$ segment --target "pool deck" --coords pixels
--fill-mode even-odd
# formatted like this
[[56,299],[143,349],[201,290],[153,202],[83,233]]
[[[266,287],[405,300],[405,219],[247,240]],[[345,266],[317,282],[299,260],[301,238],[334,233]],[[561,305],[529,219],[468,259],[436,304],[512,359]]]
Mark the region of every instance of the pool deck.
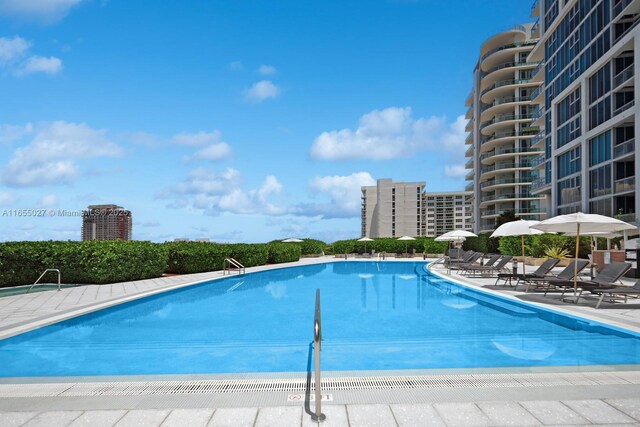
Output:
[[[326,426],[404,426],[427,425],[460,426],[501,425],[640,425],[640,370],[633,365],[582,368],[441,370],[401,372],[326,372],[322,378],[332,384],[325,393],[330,400],[323,404],[323,411],[327,416]],[[314,403],[305,403],[305,393],[300,391],[307,374],[237,375],[132,377],[39,378],[0,379],[0,426],[125,426],[134,425],[285,426],[314,425],[309,414],[314,408]],[[90,285],[0,298],[0,338],[8,337],[71,317],[153,294],[223,277],[222,271],[105,285]],[[493,286],[496,279],[463,277],[436,267],[434,273],[466,285],[522,301],[640,332],[640,299],[624,304],[605,304],[596,311],[593,297],[583,298],[579,304],[563,303],[557,295],[545,297],[538,293],[526,294],[506,286]],[[292,265],[301,265],[340,260],[332,257],[302,259],[299,263],[248,268],[247,273]],[[236,387],[234,392],[220,392],[220,387]],[[274,390],[259,391],[261,385]]]

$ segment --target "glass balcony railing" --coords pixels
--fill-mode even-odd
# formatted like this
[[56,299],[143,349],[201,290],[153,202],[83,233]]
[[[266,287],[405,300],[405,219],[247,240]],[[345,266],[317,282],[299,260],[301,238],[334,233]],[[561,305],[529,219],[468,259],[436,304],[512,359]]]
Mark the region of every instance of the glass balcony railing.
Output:
[[550,188],[551,184],[546,182],[545,178],[539,178],[535,180],[533,180],[531,186],[530,191],[535,191],[548,187]]
[[614,192],[615,194],[628,192],[635,191],[635,176],[631,176],[626,178],[614,181]]
[[543,61],[539,63],[539,65],[533,70],[531,78],[537,77],[536,76],[537,74],[544,69],[544,65],[545,65],[544,61]]
[[540,25],[539,27],[540,21],[540,19],[538,18],[531,28],[530,34],[531,38],[539,38],[539,31]]
[[494,179],[480,183],[480,189],[482,189],[493,186],[497,185],[506,184],[530,184],[532,179],[510,178],[504,178],[502,179]]
[[626,155],[635,151],[635,139],[633,138],[629,140],[617,145],[613,146],[613,159]]
[[512,163],[499,163],[481,168],[481,174],[482,174],[498,170],[509,169],[524,168],[528,168],[531,166],[530,162],[514,162]]
[[543,154],[542,154],[531,159],[531,166],[534,167],[535,167],[545,162],[546,158],[547,157]]
[[533,67],[539,65],[540,62],[536,61],[537,62],[531,62],[521,61],[519,62],[510,62],[498,65],[482,73],[483,77],[496,71],[507,68],[519,67],[528,66]]
[[495,200],[518,199],[539,199],[544,198],[544,196],[534,195],[527,193],[514,193],[510,194],[501,194],[495,195],[485,196],[481,198],[481,202],[493,201]]
[[619,0],[616,2],[614,2],[613,11],[613,17],[615,17],[621,13],[632,1],[633,0]]
[[542,84],[533,90],[530,96],[529,100],[532,101],[537,98],[540,93],[544,90],[545,86]]
[[635,105],[635,101],[636,100],[632,99],[631,100],[624,104],[618,107],[614,110],[613,115],[614,116],[621,113],[634,106]]
[[546,137],[546,134],[544,130],[543,131],[536,133],[534,137],[532,138],[531,143],[532,146],[537,144],[541,141]]
[[533,127],[526,130],[519,131],[497,132],[491,135],[485,139],[482,143],[483,144],[487,143],[493,140],[502,138],[523,136],[529,136],[538,134],[540,128],[536,127]]
[[481,212],[481,216],[485,216],[500,215],[507,211],[512,211],[516,214],[530,214],[545,213],[546,211],[538,207],[532,208],[511,209],[493,210],[486,210]]
[[523,154],[534,153],[538,153],[542,150],[533,149],[529,147],[524,148],[512,147],[507,148],[500,148],[494,149],[482,154],[480,157],[481,161],[494,156],[504,154]]
[[490,120],[483,122],[480,126],[481,130],[482,129],[493,124],[508,121],[531,120],[534,116],[531,114],[512,114],[506,115],[497,116]]
[[614,85],[613,87],[614,89],[621,85],[625,82],[632,78],[634,75],[634,64],[632,63],[623,70],[618,73],[614,78]]
[[515,85],[519,85],[532,83],[530,79],[508,79],[510,80],[505,80],[499,81],[491,85],[487,88],[485,89],[481,92],[481,96],[494,89],[499,88],[504,86]]
[[493,101],[491,103],[485,104],[484,104],[482,109],[483,113],[486,110],[495,106],[509,103],[524,102],[529,102],[531,99],[527,97],[500,97],[502,98],[497,98]]
[[[536,41],[527,40],[527,41],[517,43],[513,43],[497,47],[484,54],[481,58],[482,63],[485,59],[493,54],[502,50],[510,49],[535,45]],[[519,26],[522,27],[521,31],[525,31],[523,26]]]
[[539,0],[534,0],[533,4],[532,5],[531,10],[532,12],[536,9],[539,4]]
[[543,106],[541,106],[541,107],[534,111],[535,112],[531,114],[532,118],[532,122],[534,122],[538,120],[545,114],[546,110],[547,109]]

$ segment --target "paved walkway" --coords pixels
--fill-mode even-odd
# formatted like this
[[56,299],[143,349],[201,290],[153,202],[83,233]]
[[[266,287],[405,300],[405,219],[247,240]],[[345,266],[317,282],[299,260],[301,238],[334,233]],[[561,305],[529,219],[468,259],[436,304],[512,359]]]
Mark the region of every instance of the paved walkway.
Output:
[[[599,425],[640,425],[640,398],[628,399],[546,401],[506,401],[500,402],[370,405],[323,405],[326,421],[320,424],[327,427],[340,426],[480,426]],[[34,412],[0,412],[0,421],[4,427],[21,426],[29,427],[88,426],[94,427],[111,426],[231,426],[235,427],[292,426],[312,426],[316,425],[302,407],[281,406],[257,408],[180,409],[66,411]]]
[[[531,389],[528,394],[498,387],[487,391],[483,397],[460,390],[458,395],[450,394],[438,399],[421,398],[418,392],[414,397],[389,398],[386,402],[406,402],[390,404],[370,404],[386,398],[380,392],[375,400],[365,393],[355,394],[355,398],[324,404],[323,411],[327,416],[326,426],[405,426],[566,425],[640,425],[640,392],[636,385],[608,387],[586,384],[565,389],[557,387],[554,393],[545,394],[547,389]],[[3,398],[0,402],[0,426],[143,426],[291,426],[314,425],[303,404],[280,406],[271,403],[229,407],[212,404],[193,405],[198,396],[187,395],[178,403],[161,405],[146,397],[117,399],[106,397],[93,401],[92,408],[72,397],[50,399],[36,398]],[[202,281],[223,277],[221,271],[107,285],[91,285],[52,291],[0,298],[0,338],[6,337],[88,311],[92,311],[122,302]],[[640,331],[640,304],[608,305],[598,310],[593,309],[594,301],[588,298],[577,305],[564,303],[555,297],[543,298],[538,294],[525,294],[506,287],[494,287],[492,279],[471,279],[451,274],[452,279],[518,299],[548,306],[553,305],[555,309],[604,321]],[[302,263],[307,264],[326,261],[326,259],[304,259]],[[248,268],[248,272],[272,267]]]

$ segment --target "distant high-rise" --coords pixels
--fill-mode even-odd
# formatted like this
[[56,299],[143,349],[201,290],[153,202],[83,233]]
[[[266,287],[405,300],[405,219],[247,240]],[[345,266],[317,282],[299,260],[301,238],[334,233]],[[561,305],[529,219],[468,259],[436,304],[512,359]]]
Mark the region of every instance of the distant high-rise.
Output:
[[82,237],[82,241],[91,240],[132,240],[132,216],[131,211],[124,209],[123,207],[111,204],[105,205],[90,205],[83,214]]
[[422,195],[425,186],[425,182],[406,183],[402,182],[394,182],[390,179],[379,179],[376,186],[365,186],[361,188],[362,194],[362,224],[361,235],[369,237],[400,237],[405,235],[410,236],[425,236],[425,222]]

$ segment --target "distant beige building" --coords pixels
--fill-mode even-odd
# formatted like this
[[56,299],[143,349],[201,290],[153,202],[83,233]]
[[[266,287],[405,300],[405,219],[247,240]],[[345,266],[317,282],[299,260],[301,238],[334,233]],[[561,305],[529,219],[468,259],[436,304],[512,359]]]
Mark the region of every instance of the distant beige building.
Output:
[[426,214],[426,236],[435,237],[456,229],[472,231],[473,227],[473,209],[472,198],[473,192],[469,191],[461,191],[457,192],[437,192],[425,193],[423,206]]
[[132,240],[132,216],[131,211],[127,210],[120,206],[113,204],[108,204],[104,205],[91,205],[83,212],[82,241],[93,240]]
[[379,179],[376,186],[370,186],[362,187],[362,223],[361,234],[370,238],[381,237],[424,236],[426,231],[423,204],[423,193],[425,182],[406,183],[402,182],[394,182],[390,179]]

